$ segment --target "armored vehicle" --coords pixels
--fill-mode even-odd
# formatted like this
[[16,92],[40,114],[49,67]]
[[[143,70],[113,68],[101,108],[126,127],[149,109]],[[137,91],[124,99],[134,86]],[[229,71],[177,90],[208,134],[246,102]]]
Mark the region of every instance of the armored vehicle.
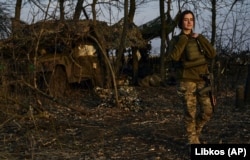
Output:
[[42,88],[47,88],[52,96],[58,96],[62,95],[67,91],[69,84],[76,83],[80,83],[84,81],[88,81],[94,86],[98,86],[103,87],[103,68],[101,64],[100,65],[100,60],[97,53],[97,49],[93,45],[85,44],[80,44],[74,48],[71,53],[66,53],[50,54],[44,53],[38,57],[37,62],[36,71],[38,76],[38,82]]
[[[51,20],[52,21],[40,22],[29,25],[20,26],[15,29],[12,36],[5,40],[2,40],[0,44],[1,62],[0,61],[1,84],[4,86],[6,93],[9,87],[5,87],[9,85],[14,86],[23,80],[30,84],[35,88],[40,89],[53,96],[62,96],[67,90],[70,84],[86,82],[92,86],[98,86],[103,87],[104,79],[103,80],[104,70],[102,57],[96,44],[87,37],[92,31],[92,21],[67,21],[63,22]],[[17,89],[21,87],[13,87]]]

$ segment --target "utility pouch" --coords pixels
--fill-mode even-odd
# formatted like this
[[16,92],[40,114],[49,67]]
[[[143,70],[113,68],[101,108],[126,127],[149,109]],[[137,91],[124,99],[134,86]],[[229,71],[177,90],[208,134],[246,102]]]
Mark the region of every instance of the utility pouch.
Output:
[[201,58],[204,57],[204,56],[201,51],[197,40],[193,38],[189,39],[189,41],[185,48],[185,55],[187,60],[189,61],[193,61]]

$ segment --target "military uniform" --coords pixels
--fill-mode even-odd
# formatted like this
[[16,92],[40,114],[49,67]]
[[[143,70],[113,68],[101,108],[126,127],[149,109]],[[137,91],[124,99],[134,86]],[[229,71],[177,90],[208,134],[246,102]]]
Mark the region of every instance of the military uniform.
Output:
[[[185,114],[184,119],[186,125],[186,129],[189,143],[194,144],[200,143],[199,138],[201,132],[203,127],[212,115],[212,107],[208,93],[203,94],[201,95],[196,93],[204,88],[205,88],[205,82],[201,76],[203,74],[209,74],[207,60],[214,58],[216,55],[215,49],[204,36],[200,34],[197,38],[192,38],[192,32],[189,36],[182,33],[181,34],[173,38],[170,43],[168,47],[167,60],[171,60],[177,64],[176,71],[176,77],[179,83],[178,84],[177,93],[181,98],[183,102]],[[200,108],[197,108],[197,103],[199,104]]]

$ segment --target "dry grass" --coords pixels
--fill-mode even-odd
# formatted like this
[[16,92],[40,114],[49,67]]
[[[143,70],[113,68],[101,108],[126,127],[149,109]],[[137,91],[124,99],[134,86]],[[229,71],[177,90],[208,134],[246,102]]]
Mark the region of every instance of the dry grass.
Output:
[[[54,159],[73,159],[93,160],[130,159],[154,160],[158,159],[171,160],[182,160],[189,159],[188,150],[186,145],[184,127],[182,121],[182,109],[179,101],[176,95],[174,86],[166,87],[150,87],[146,88],[136,87],[138,93],[141,101],[142,110],[138,112],[130,111],[113,107],[98,106],[100,99],[90,92],[85,90],[73,90],[71,97],[67,97],[57,100],[67,105],[61,105],[31,91],[26,95],[13,95],[7,99],[3,96],[1,97],[0,112],[0,151],[1,159]],[[231,91],[226,93],[224,92],[220,94],[218,107],[212,119],[205,128],[201,139],[206,143],[250,143],[249,138],[250,134],[249,127],[250,129],[249,108],[239,109],[234,108],[234,98],[235,94]]]

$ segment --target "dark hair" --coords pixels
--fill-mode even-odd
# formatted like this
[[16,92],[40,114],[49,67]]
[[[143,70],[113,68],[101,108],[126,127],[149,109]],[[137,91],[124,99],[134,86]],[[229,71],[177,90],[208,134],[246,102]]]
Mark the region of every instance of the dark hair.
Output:
[[178,26],[180,29],[184,29],[182,27],[183,20],[185,15],[188,14],[192,14],[193,18],[194,25],[195,27],[195,17],[192,11],[188,10],[186,10],[181,13],[179,21]]

